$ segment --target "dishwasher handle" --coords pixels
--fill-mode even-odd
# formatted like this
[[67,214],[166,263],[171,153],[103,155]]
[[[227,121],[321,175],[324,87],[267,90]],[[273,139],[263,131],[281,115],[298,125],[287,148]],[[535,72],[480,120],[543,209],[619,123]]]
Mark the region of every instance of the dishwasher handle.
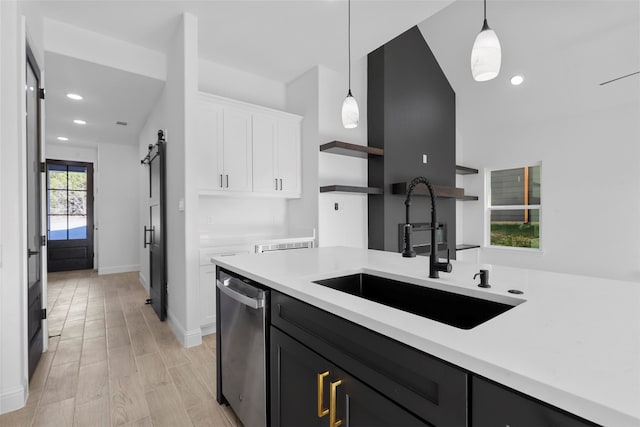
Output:
[[240,286],[234,286],[235,282],[234,278],[228,278],[223,281],[217,280],[217,285],[218,289],[227,296],[240,303],[254,309],[259,309],[264,307],[264,292],[256,288],[252,288],[258,291],[256,296],[252,296],[248,295],[242,291],[242,287],[246,287],[249,286],[240,281]]

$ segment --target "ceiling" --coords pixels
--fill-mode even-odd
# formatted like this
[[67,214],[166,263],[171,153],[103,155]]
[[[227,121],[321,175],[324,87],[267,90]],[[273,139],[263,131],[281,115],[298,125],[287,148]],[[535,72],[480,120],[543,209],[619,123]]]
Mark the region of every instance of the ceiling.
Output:
[[[470,67],[470,53],[473,42],[482,25],[482,3],[474,1],[458,1],[418,25],[420,29],[456,93],[458,126],[464,137],[473,138],[475,133],[499,127],[520,126],[538,121],[564,119],[568,116],[638,104],[640,100],[640,74],[603,86],[599,83],[640,70],[640,1],[628,1],[522,0],[518,1],[488,1],[487,6],[488,23],[498,36],[502,47],[502,66],[498,78],[487,82],[476,82],[472,79]],[[512,86],[509,78],[519,73],[526,78],[521,86]]]
[[[47,82],[45,103],[46,107],[45,121],[46,131],[46,143],[60,143],[56,137],[63,136],[69,139],[68,143],[95,144],[102,142],[111,143],[137,144],[139,134],[153,105],[161,94],[165,82],[54,53],[47,52],[45,57]],[[66,97],[67,92],[83,95],[84,99],[80,101],[74,101]],[[73,123],[74,118],[86,121],[87,125],[78,125]],[[128,126],[117,125],[116,121],[126,121]]]
[[[189,12],[198,17],[200,57],[284,83],[289,82],[318,64],[322,64],[336,70],[345,70],[347,55],[347,2],[343,0],[321,0],[249,1],[245,0],[169,1],[115,1],[111,0],[77,1],[40,0],[35,2],[40,15],[158,51],[165,51],[183,12]],[[360,58],[453,2],[452,0],[352,0],[352,57]]]
[[[520,124],[639,102],[640,75],[599,87],[600,82],[640,70],[640,1],[515,0],[488,1],[488,21],[501,40],[503,57],[501,74],[497,79],[479,84],[472,80],[469,66],[471,45],[482,24],[482,0],[352,0],[352,56],[359,59],[417,23],[457,95],[458,126],[465,135],[499,126]],[[165,51],[183,11],[198,16],[200,57],[280,82],[287,83],[320,63],[338,71],[346,71],[346,0],[229,1],[163,1],[45,0],[29,2],[29,7],[40,15],[155,50]],[[58,55],[47,53],[47,136],[52,139],[65,132],[72,142],[134,141],[152,105],[162,89],[162,82],[137,75]],[[86,95],[83,103],[72,103],[63,96],[70,89]],[[525,75],[525,81],[520,87],[511,86],[508,79],[515,74]],[[72,125],[70,121],[80,114],[89,124],[84,127]],[[130,122],[126,128],[114,125],[116,119]]]

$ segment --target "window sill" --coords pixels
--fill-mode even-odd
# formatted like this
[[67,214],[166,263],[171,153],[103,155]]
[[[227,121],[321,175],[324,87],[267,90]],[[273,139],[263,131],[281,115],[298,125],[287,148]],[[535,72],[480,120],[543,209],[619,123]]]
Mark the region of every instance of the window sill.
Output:
[[484,250],[497,251],[501,251],[514,253],[518,253],[532,255],[537,255],[541,256],[544,255],[544,251],[539,248],[526,248],[518,247],[498,246],[486,245],[481,248]]

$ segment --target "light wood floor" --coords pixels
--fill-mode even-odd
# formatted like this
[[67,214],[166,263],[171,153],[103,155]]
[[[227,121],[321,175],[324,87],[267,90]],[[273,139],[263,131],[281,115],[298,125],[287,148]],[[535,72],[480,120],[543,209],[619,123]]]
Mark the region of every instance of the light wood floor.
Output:
[[49,351],[43,354],[36,371],[30,383],[30,395],[26,406],[20,410],[0,416],[0,426],[204,426],[241,427],[241,423],[229,408],[218,405],[214,398],[216,380],[215,361],[215,335],[205,336],[202,345],[186,349],[180,345],[165,322],[160,322],[150,306],[144,304],[148,294],[138,281],[137,272],[98,276],[94,271],[85,271],[48,274]]

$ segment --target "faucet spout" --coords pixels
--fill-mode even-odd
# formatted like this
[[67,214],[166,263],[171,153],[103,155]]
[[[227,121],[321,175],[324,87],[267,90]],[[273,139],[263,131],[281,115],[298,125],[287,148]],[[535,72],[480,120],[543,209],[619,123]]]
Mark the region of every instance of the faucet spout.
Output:
[[438,262],[436,232],[438,226],[435,199],[435,193],[431,184],[425,177],[416,177],[410,182],[405,201],[404,249],[402,253],[402,257],[415,257],[416,254],[411,243],[411,227],[410,214],[411,198],[415,187],[420,184],[424,184],[427,188],[430,196],[431,204],[431,241],[430,260],[429,264],[430,268],[429,275],[430,278],[439,278],[439,271],[450,273],[453,269],[450,260],[449,250],[447,250],[447,263]]

